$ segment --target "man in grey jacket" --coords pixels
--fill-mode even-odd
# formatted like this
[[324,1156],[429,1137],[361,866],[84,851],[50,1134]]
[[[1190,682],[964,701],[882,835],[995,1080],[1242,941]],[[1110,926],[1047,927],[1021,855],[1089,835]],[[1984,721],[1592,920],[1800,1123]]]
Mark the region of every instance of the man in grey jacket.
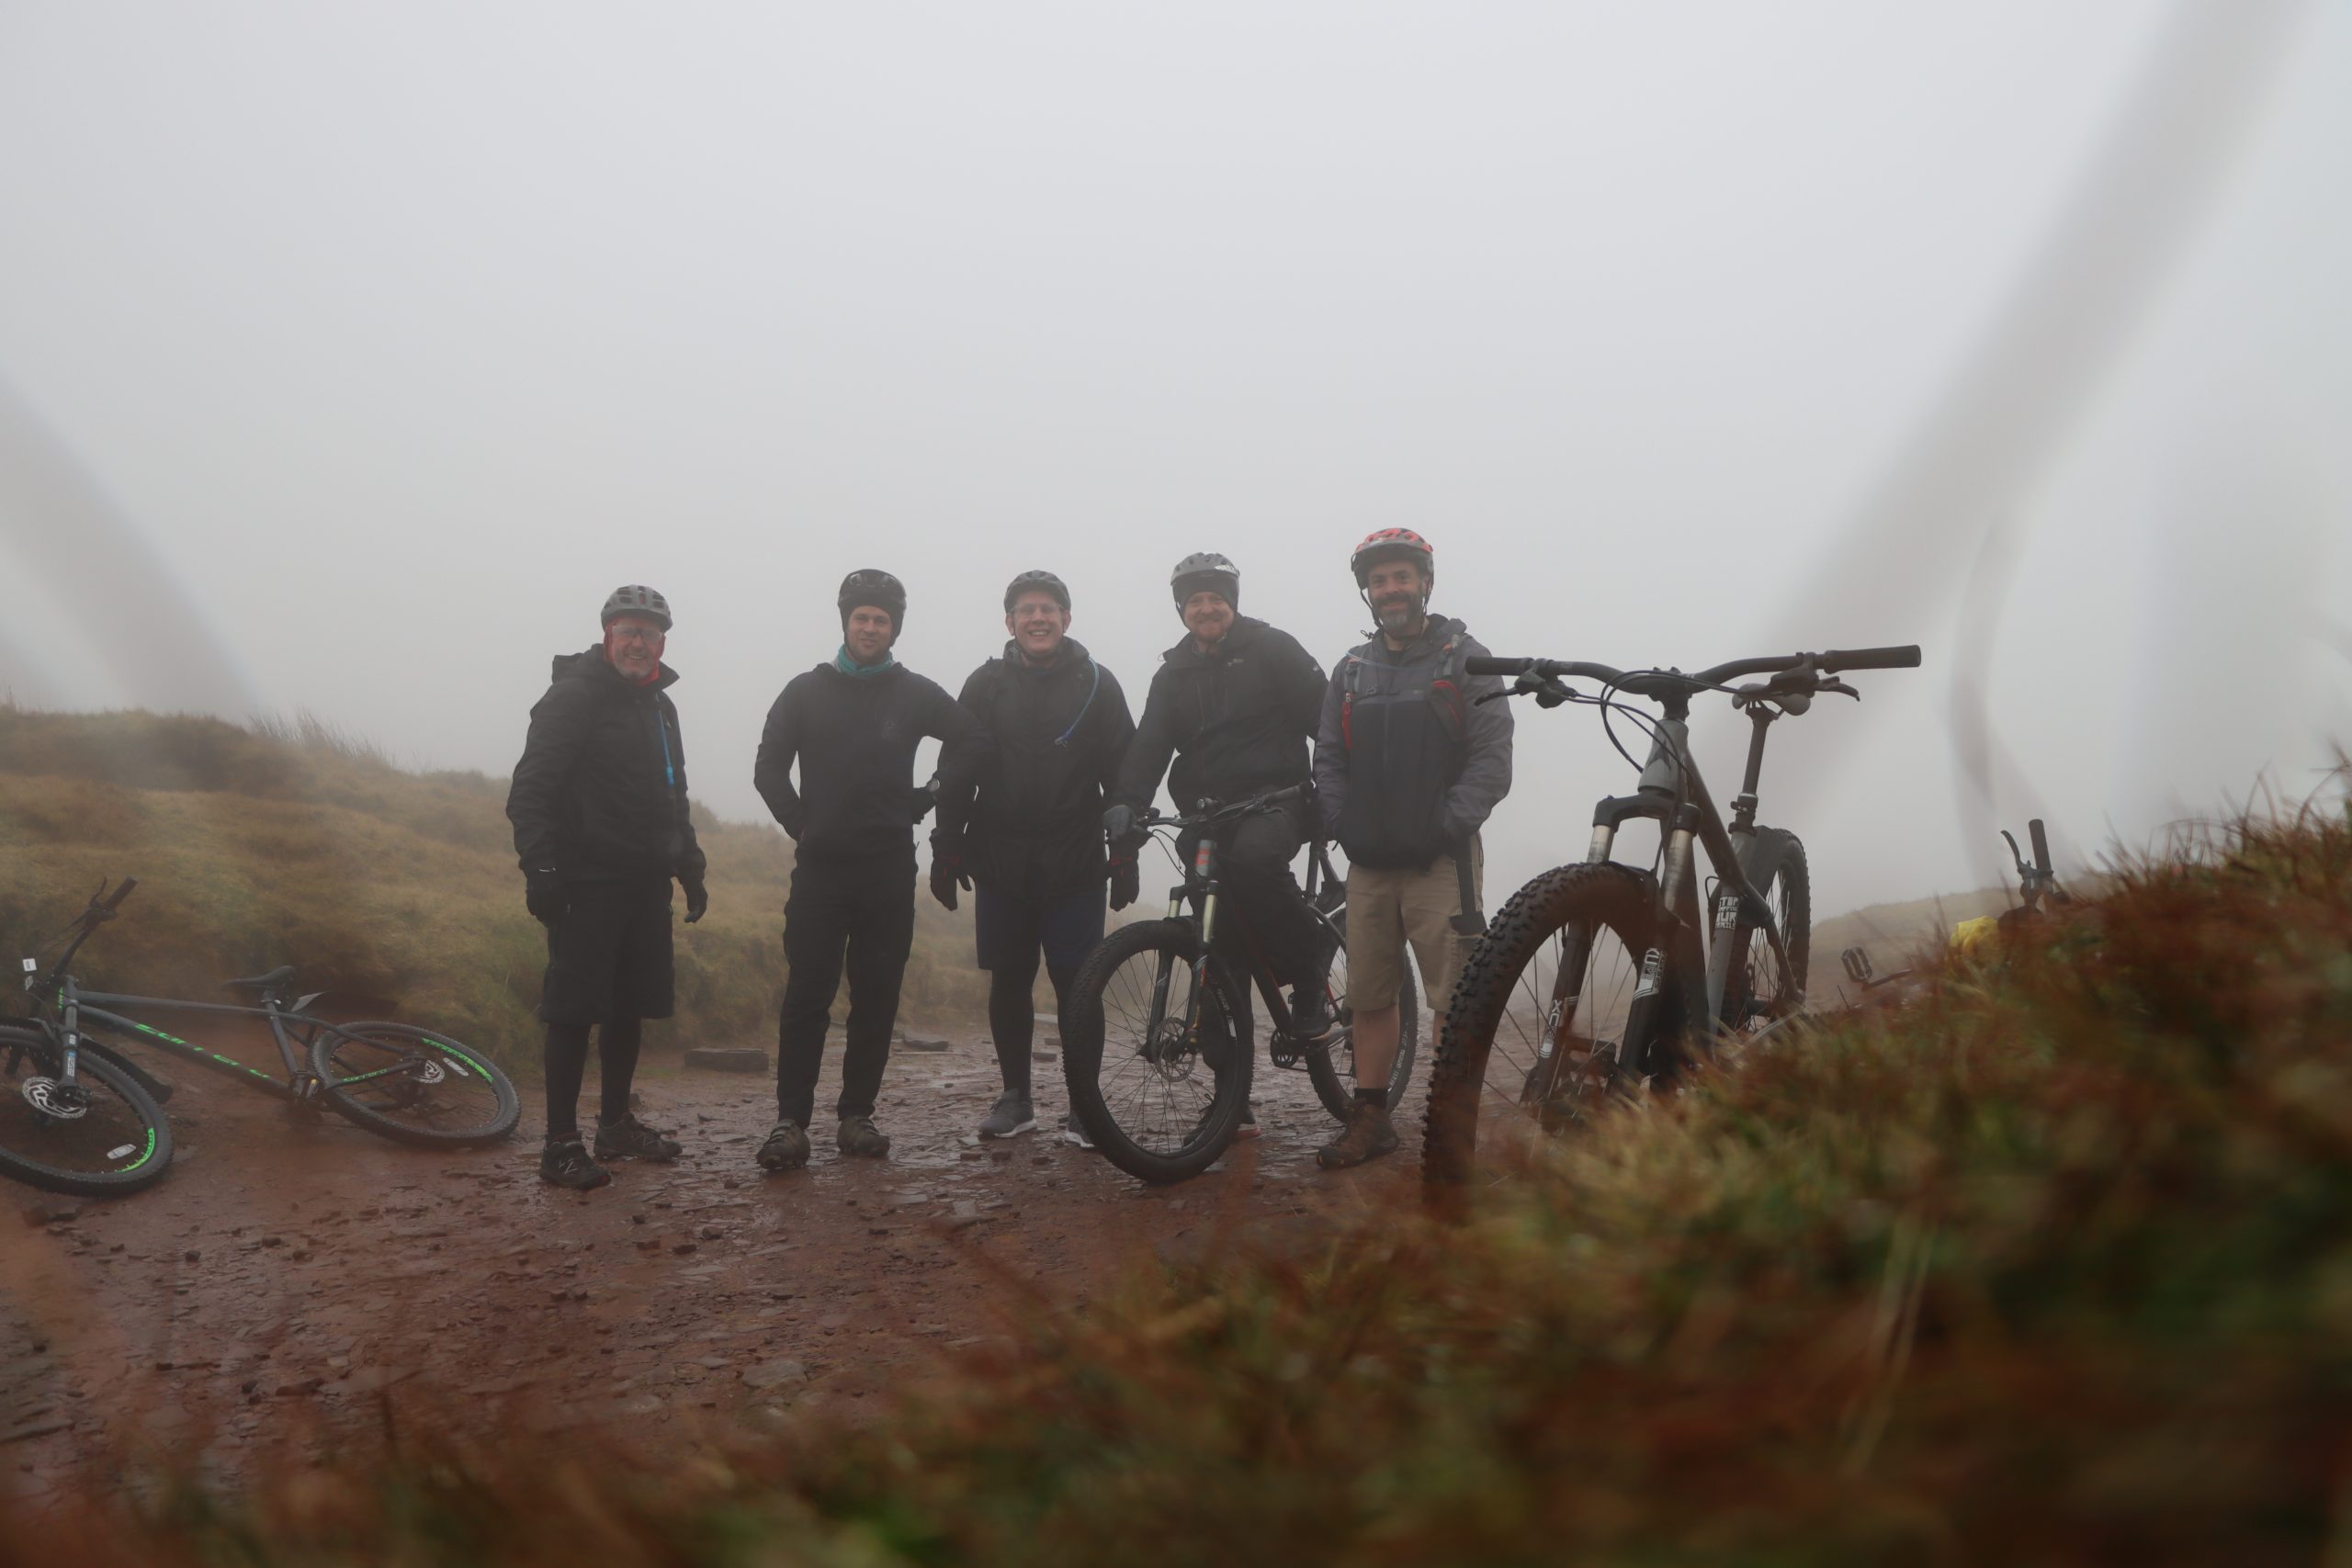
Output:
[[1466,955],[1483,869],[1477,831],[1510,788],[1513,721],[1507,704],[1476,701],[1501,684],[1495,677],[1465,678],[1465,660],[1486,652],[1458,620],[1430,617],[1427,608],[1434,580],[1433,548],[1413,530],[1390,528],[1367,536],[1351,555],[1351,570],[1378,625],[1373,637],[1336,663],[1325,696],[1314,764],[1325,834],[1340,842],[1350,861],[1347,891],[1348,994],[1357,1082],[1355,1110],[1342,1134],[1317,1153],[1324,1168],[1351,1167],[1397,1147],[1385,1089],[1399,1039],[1398,1000],[1408,943],[1440,1023]]

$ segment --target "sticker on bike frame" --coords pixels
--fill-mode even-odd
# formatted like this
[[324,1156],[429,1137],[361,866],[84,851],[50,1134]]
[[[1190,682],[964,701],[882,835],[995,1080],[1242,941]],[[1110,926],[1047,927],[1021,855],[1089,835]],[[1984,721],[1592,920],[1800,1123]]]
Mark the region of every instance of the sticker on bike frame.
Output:
[[194,1045],[186,1041],[157,1029],[130,1021],[124,1021],[135,1031],[159,1040],[199,1054],[223,1066],[243,1071],[266,1082],[277,1082],[271,1075],[226,1056]]
[[1719,900],[1716,926],[1720,930],[1730,930],[1736,925],[1739,906],[1739,899],[1736,894],[1724,894]]
[[1656,994],[1661,985],[1663,958],[1661,951],[1653,948],[1645,952],[1641,976],[1634,995],[1635,1000]]

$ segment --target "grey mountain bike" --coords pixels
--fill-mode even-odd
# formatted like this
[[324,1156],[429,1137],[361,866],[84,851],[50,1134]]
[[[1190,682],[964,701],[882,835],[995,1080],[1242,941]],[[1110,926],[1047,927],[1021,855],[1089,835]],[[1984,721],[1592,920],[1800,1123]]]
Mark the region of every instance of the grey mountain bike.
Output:
[[[1278,979],[1244,941],[1238,944],[1216,941],[1221,920],[1217,829],[1311,792],[1302,784],[1230,803],[1204,800],[1192,813],[1142,818],[1142,829],[1198,839],[1183,883],[1171,890],[1166,918],[1119,927],[1090,956],[1072,986],[1062,1023],[1065,1075],[1073,1108],[1097,1148],[1120,1168],[1148,1182],[1172,1182],[1196,1175],[1220,1157],[1236,1137],[1251,1088],[1254,1032],[1249,994],[1253,979],[1270,1017],[1269,1055],[1276,1068],[1306,1070],[1326,1111],[1343,1122],[1352,1106],[1352,1019],[1346,1006],[1344,892],[1321,841],[1312,843],[1304,895],[1322,922],[1334,956],[1323,978],[1335,1026],[1330,1034],[1310,1039],[1297,1032]],[[1408,968],[1399,1000],[1400,1038],[1388,1085],[1393,1105],[1409,1080],[1419,1036],[1419,995]]]
[[[97,927],[110,920],[138,883],[127,878],[98,892],[60,938],[68,943],[53,964],[22,960],[34,1016],[0,1021],[0,1171],[51,1190],[94,1196],[125,1194],[152,1185],[164,1176],[172,1155],[170,1124],[161,1107],[173,1091],[119,1046],[131,1042],[217,1072],[287,1100],[300,1112],[329,1108],[355,1124],[397,1142],[444,1147],[485,1144],[506,1137],[519,1119],[519,1099],[505,1075],[478,1052],[435,1032],[393,1021],[331,1022],[309,1012],[319,995],[294,997],[292,966],[225,983],[253,997],[249,1006],[86,991],[69,971],[74,959]],[[125,1015],[124,1010],[159,1010],[263,1021],[279,1054],[285,1079]]]
[[[1794,1016],[1804,1002],[1810,940],[1809,874],[1804,846],[1792,833],[1757,824],[1757,795],[1768,730],[1780,717],[1803,714],[1821,694],[1860,696],[1837,672],[1917,667],[1921,652],[1916,646],[1743,659],[1689,674],[1672,669],[1626,671],[1594,663],[1475,656],[1467,672],[1515,677],[1513,685],[1487,699],[1532,694],[1545,709],[1576,703],[1598,707],[1611,742],[1632,762],[1610,721],[1626,716],[1651,739],[1635,792],[1597,803],[1588,859],[1539,874],[1506,903],[1471,955],[1447,1009],[1431,1073],[1424,1152],[1424,1191],[1442,1207],[1458,1201],[1482,1145],[1513,1145],[1587,1120],[1612,1099],[1671,1087],[1687,1064],[1719,1046],[1758,1041]],[[1688,750],[1688,713],[1692,697],[1724,693],[1752,723],[1744,780],[1726,824]],[[1659,823],[1662,845],[1655,872],[1612,859],[1619,828],[1639,818]],[[1702,894],[1694,852],[1702,847],[1715,874]],[[1627,696],[1657,703],[1659,717],[1621,700]],[[1597,695],[1571,689],[1570,679],[1599,682]],[[1754,674],[1768,677],[1734,688],[1724,682]]]

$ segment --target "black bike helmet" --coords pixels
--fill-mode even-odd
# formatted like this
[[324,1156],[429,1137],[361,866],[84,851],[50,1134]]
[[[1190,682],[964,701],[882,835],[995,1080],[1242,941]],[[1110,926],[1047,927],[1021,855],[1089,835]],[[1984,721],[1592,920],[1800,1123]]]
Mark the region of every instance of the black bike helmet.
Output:
[[1041,591],[1053,596],[1066,613],[1071,609],[1070,596],[1066,584],[1057,574],[1042,570],[1022,571],[1012,579],[1004,592],[1004,610],[1010,615],[1022,594],[1033,591]]
[[891,614],[893,637],[903,631],[906,604],[906,592],[900,581],[888,572],[874,569],[864,569],[851,572],[842,581],[837,597],[837,605],[845,628],[851,612],[861,605],[880,608]]
[[1170,575],[1171,592],[1180,614],[1186,601],[1194,593],[1204,591],[1217,592],[1238,613],[1240,572],[1229,558],[1216,552],[1196,552],[1179,560]]
[[666,599],[662,593],[647,586],[632,584],[616,589],[607,598],[603,606],[600,624],[607,626],[622,615],[637,615],[657,621],[664,632],[672,628],[673,621]]

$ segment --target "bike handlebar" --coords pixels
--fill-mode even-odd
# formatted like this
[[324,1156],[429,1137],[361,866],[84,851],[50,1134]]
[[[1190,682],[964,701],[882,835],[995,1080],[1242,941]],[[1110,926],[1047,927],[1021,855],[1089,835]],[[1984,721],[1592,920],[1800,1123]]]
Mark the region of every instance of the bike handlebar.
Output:
[[96,902],[96,907],[109,914],[115,912],[139,885],[138,878],[127,876],[102,900]]
[[2052,863],[2043,818],[2030,819],[2029,828],[2030,839],[2034,852],[2035,870],[2046,877],[2051,873]]
[[1164,815],[1153,810],[1138,820],[1138,826],[1146,828],[1202,826],[1213,821],[1265,808],[1310,792],[1313,786],[1310,781],[1230,803],[1221,803],[1206,798],[1200,801],[1194,812]]
[[1825,674],[1845,670],[1917,668],[1922,660],[1917,645],[1896,647],[1759,657],[1733,660],[1690,674],[1670,670],[1628,671],[1584,661],[1476,656],[1466,659],[1464,668],[1468,674],[1555,679],[1565,678],[1593,680],[1635,695],[1653,696],[1692,693],[1718,686],[1737,676],[1802,671]]

